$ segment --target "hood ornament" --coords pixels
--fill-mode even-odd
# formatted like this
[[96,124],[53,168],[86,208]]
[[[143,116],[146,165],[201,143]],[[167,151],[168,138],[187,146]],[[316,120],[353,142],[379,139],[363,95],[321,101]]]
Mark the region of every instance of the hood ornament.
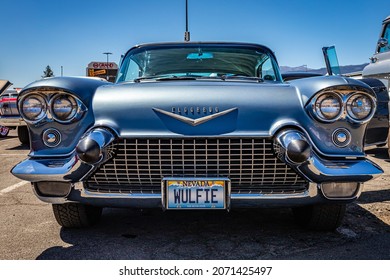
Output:
[[229,109],[217,113],[205,116],[200,118],[194,119],[173,113],[171,112],[156,108],[153,108],[154,111],[168,116],[180,121],[181,121],[192,126],[196,126],[216,118],[227,114],[236,110],[237,110],[237,107]]

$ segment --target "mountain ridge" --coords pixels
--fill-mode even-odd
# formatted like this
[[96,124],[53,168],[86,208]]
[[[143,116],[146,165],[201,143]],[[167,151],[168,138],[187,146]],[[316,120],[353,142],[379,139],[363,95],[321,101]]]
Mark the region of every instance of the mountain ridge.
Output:
[[[324,75],[327,73],[326,67],[321,68],[317,69],[309,68],[305,65],[304,65],[294,67],[288,66],[280,66],[281,71],[282,73],[295,72],[305,72],[316,73]],[[350,65],[340,66],[340,68],[341,74],[345,74],[349,73],[358,72],[362,71],[364,67],[368,65],[368,63],[364,63],[362,64],[354,65]]]

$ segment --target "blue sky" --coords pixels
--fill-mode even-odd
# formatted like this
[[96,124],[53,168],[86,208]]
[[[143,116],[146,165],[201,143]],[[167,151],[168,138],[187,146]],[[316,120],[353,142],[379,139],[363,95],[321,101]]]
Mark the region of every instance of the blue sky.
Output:
[[[113,1],[89,0],[2,0],[0,23],[2,34],[0,44],[0,79],[8,79],[17,87],[22,87],[40,78],[46,66],[50,65],[55,75],[59,76],[63,65],[64,75],[84,75],[87,64],[92,61],[105,61],[106,57],[103,52],[112,52],[111,61],[119,62],[120,55],[126,52],[131,46],[142,43],[166,41],[183,41],[185,25],[185,0],[117,0]],[[324,66],[321,49],[323,46],[336,45],[340,64],[344,65],[365,63],[373,53],[380,30],[382,20],[390,14],[390,5],[388,0],[357,0],[353,1],[331,0],[326,1],[300,0],[189,0],[189,24],[192,41],[237,41],[263,44],[275,51],[280,65],[297,66],[306,64],[310,68],[319,68]]]

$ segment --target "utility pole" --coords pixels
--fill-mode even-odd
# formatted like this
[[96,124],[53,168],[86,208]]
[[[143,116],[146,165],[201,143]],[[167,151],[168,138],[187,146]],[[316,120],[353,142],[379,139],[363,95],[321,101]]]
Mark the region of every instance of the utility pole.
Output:
[[113,55],[112,54],[111,52],[104,52],[103,55],[104,53],[107,57],[106,73],[107,77],[106,75],[107,81],[109,81],[108,68],[109,70],[109,55]]

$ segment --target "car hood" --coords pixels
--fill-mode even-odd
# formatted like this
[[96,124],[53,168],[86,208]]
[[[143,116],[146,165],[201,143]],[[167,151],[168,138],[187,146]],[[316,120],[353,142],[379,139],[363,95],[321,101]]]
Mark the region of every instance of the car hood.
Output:
[[96,126],[105,126],[114,129],[120,137],[185,136],[232,135],[271,136],[278,128],[287,124],[295,125],[310,122],[309,117],[304,109],[304,101],[295,87],[289,84],[275,83],[196,81],[165,81],[163,82],[149,82],[133,83],[105,86],[98,88],[93,99],[93,108]]
[[7,90],[8,88],[9,87],[13,84],[7,80],[0,80],[0,94],[1,94]]

